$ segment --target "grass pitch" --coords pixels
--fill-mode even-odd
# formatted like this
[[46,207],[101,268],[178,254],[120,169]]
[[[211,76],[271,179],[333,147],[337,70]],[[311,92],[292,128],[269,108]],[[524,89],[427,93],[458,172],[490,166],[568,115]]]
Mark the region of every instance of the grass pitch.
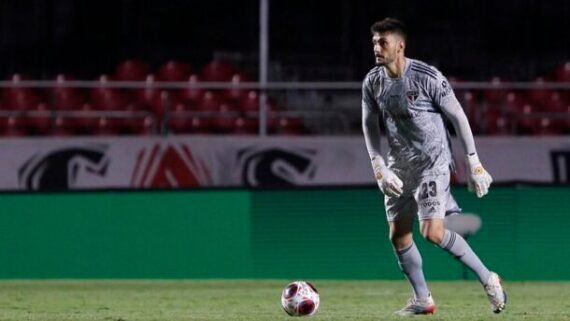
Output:
[[[76,320],[128,321],[141,320],[189,321],[234,320],[268,321],[291,320],[280,308],[280,294],[287,281],[212,281],[0,281],[0,321],[53,321]],[[430,282],[438,310],[435,315],[416,318],[431,320],[570,320],[570,282],[537,283],[506,282],[509,300],[506,311],[498,315],[492,313],[482,289],[477,282]],[[405,281],[317,281],[313,281],[321,296],[321,304],[319,312],[308,320],[360,320],[365,321],[402,320],[391,314],[404,304],[410,291]]]

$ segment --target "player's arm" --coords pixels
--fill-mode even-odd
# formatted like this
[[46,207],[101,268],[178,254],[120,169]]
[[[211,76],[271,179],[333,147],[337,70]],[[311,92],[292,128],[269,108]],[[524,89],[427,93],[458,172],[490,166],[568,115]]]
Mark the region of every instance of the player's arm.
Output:
[[379,187],[384,194],[390,197],[399,197],[402,193],[403,183],[386,165],[384,160],[380,154],[380,139],[379,116],[379,109],[375,100],[372,88],[368,78],[363,81],[362,96],[362,127],[366,145],[374,173],[376,179]]
[[468,186],[470,190],[475,191],[478,197],[482,197],[487,194],[489,187],[492,182],[492,178],[488,172],[484,169],[478,157],[472,132],[466,115],[454,94],[449,82],[438,72],[438,78],[432,86],[432,94],[434,100],[453,125],[459,139],[463,146],[466,153],[466,161],[469,172],[468,179]]

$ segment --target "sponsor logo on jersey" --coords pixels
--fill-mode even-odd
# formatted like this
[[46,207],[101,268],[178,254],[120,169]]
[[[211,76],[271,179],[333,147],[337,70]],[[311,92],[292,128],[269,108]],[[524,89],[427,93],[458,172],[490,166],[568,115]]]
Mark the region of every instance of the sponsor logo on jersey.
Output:
[[418,97],[419,95],[419,91],[416,89],[412,89],[408,91],[407,90],[406,95],[407,97],[409,102],[412,103],[414,103]]
[[427,207],[435,207],[440,206],[440,202],[437,200],[429,200],[421,203],[422,207],[426,208]]

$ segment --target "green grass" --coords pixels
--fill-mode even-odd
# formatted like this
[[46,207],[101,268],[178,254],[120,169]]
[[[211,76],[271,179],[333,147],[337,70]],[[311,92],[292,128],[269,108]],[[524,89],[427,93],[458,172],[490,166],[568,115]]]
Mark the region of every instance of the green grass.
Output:
[[[174,321],[244,320],[265,321],[292,320],[280,308],[280,292],[286,281],[215,281],[0,281],[0,321],[62,321],[66,320],[141,321],[161,320]],[[474,282],[430,282],[431,288],[438,307],[438,312],[434,316],[420,317],[429,320],[570,320],[570,283],[507,282],[510,301],[505,312],[496,316],[491,312],[481,287]],[[409,293],[409,286],[403,281],[317,281],[315,283],[321,295],[321,306],[319,312],[309,320],[375,320],[401,320],[391,314],[404,304]]]

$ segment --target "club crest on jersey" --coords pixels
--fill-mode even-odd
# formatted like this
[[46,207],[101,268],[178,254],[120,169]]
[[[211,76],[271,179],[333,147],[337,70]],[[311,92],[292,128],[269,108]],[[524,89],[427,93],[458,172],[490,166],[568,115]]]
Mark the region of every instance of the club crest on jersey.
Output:
[[419,91],[416,89],[410,89],[410,90],[406,92],[407,97],[409,102],[412,103],[417,99],[419,95]]

